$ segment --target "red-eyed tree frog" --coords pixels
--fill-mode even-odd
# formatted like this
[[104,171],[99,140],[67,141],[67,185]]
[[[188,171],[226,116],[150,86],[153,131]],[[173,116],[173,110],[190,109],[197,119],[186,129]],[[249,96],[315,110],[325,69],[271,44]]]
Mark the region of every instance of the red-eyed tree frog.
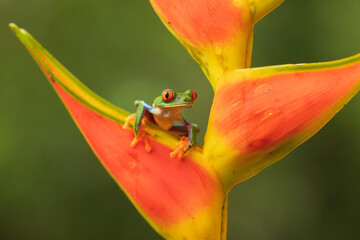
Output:
[[[182,111],[186,108],[192,108],[197,97],[197,94],[192,90],[188,90],[183,93],[176,93],[169,89],[162,91],[162,95],[155,98],[152,106],[143,101],[136,100],[134,103],[137,108],[136,113],[131,115],[127,118],[123,127],[128,128],[130,121],[134,120],[133,127],[135,137],[131,145],[132,147],[136,145],[139,139],[143,138],[146,145],[146,150],[150,153],[151,148],[146,138],[146,134],[143,130],[145,126],[144,121],[145,119],[157,125],[166,130],[174,132],[182,136],[179,143],[169,157],[175,158],[177,155],[180,159],[189,149],[195,145],[196,141],[196,136],[200,130],[197,124],[190,123],[185,120],[182,115]],[[174,125],[174,121],[178,121],[184,125]]]

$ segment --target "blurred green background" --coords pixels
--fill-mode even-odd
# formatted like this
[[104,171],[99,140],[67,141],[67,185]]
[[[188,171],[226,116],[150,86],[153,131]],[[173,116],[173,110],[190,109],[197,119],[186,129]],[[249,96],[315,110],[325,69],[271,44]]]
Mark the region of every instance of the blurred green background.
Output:
[[[150,102],[166,88],[182,91],[191,88],[197,91],[199,97],[195,109],[186,111],[185,115],[189,120],[200,124],[203,138],[213,94],[210,86],[197,65],[180,45],[163,26],[147,1],[115,0],[0,0],[0,229],[0,239],[8,240],[83,239],[161,239],[141,217],[100,164],[93,154],[58,98],[30,56],[8,28],[8,23],[13,22],[28,30],[57,58],[94,91],[110,101],[130,111],[134,111],[133,101],[139,98]],[[360,212],[360,97],[359,94],[319,133],[285,158],[249,180],[236,186],[230,194],[228,239],[357,239],[359,234]],[[257,24],[255,30],[253,66],[334,60],[360,53],[360,0],[331,1],[325,0],[287,0],[284,4]]]

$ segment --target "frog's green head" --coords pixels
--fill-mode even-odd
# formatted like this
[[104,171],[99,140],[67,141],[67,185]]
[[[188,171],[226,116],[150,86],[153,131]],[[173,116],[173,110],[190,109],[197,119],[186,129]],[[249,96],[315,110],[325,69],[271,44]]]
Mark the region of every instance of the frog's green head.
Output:
[[163,91],[161,96],[156,97],[153,103],[154,108],[155,107],[165,107],[163,108],[172,107],[193,107],[195,101],[197,97],[197,94],[192,90],[188,90],[183,93],[176,93],[173,91],[169,89]]

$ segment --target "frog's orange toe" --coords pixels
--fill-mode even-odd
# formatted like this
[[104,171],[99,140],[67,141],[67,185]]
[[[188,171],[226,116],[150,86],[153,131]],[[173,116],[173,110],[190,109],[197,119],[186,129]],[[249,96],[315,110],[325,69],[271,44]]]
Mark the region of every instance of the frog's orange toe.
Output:
[[184,136],[180,139],[180,140],[178,144],[176,146],[174,150],[170,153],[170,157],[173,158],[177,157],[176,156],[180,159],[184,156],[185,152],[185,150],[188,146],[189,144],[188,142],[189,138]]
[[131,143],[130,145],[131,147],[135,147],[139,140],[138,136],[137,138],[136,136]]
[[145,144],[145,148],[147,152],[151,152],[152,149],[149,143],[148,139],[146,135],[147,134],[143,129],[139,129],[138,134],[138,136],[134,138],[130,145],[131,147],[135,147],[139,141],[140,139],[144,139],[143,140]]
[[151,152],[151,150],[152,150],[147,138],[144,138],[145,146],[145,148],[147,152]]
[[130,129],[129,126],[130,122],[135,120],[135,114],[132,114],[128,116],[125,120],[125,122],[123,126],[123,129]]

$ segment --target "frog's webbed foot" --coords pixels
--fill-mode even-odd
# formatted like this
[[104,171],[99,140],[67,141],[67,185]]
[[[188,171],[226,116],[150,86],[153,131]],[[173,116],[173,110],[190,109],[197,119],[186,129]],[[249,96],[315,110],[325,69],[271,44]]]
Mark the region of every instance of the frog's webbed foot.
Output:
[[175,158],[177,156],[180,160],[184,155],[194,144],[189,141],[189,137],[183,136],[180,140],[178,144],[176,146],[174,150],[170,153],[170,157],[173,158]]
[[[152,150],[148,140],[148,136],[150,136],[154,137],[155,135],[156,134],[146,131],[146,126],[145,119],[142,119],[141,121],[141,125],[138,130],[137,133],[134,138],[130,145],[131,147],[135,147],[142,138],[145,144],[145,148],[147,152],[151,152],[151,150]],[[130,122],[134,121],[136,116],[137,115],[133,114],[127,117],[123,126],[123,129],[130,129],[129,125],[130,123]]]

